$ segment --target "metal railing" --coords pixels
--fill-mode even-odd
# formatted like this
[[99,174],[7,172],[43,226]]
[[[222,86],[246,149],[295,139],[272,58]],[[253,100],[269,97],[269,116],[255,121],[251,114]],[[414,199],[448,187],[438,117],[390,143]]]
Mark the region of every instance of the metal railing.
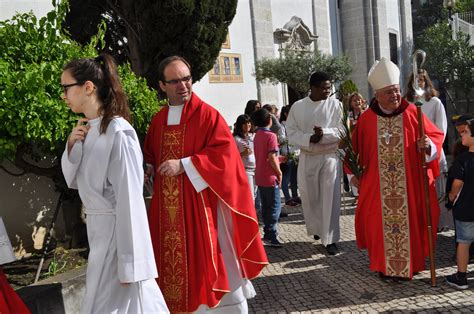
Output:
[[458,13],[458,17],[464,21],[470,24],[474,24],[474,11],[469,11],[471,12],[466,12]]
[[456,39],[456,33],[458,32],[462,32],[470,35],[470,45],[474,45],[474,12],[470,12],[456,13],[453,17],[451,22],[453,33],[453,38]]

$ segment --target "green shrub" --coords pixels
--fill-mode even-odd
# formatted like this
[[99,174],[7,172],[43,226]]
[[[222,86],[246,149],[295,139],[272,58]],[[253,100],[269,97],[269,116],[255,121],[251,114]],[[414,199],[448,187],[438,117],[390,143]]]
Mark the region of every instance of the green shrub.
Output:
[[[6,158],[12,161],[21,168],[25,168],[18,158],[25,160],[24,155],[32,156],[34,160],[39,160],[48,154],[58,155],[62,152],[67,137],[79,117],[71,112],[61,97],[60,76],[64,65],[71,59],[97,56],[98,52],[95,48],[103,43],[105,27],[103,22],[99,27],[98,32],[87,45],[81,46],[73,40],[60,28],[67,10],[67,2],[61,2],[50,12],[39,20],[31,13],[15,15],[12,19],[0,22],[0,162]],[[134,125],[139,135],[143,137],[153,114],[159,110],[159,104],[156,92],[148,88],[145,80],[134,75],[128,64],[119,67],[119,73],[133,113]],[[52,166],[57,167],[57,161]]]

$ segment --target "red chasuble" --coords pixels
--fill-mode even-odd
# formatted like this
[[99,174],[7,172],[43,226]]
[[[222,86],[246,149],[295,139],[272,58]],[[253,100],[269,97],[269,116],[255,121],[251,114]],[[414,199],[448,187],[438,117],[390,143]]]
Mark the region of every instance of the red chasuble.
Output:
[[27,314],[31,313],[21,299],[15,292],[8,282],[6,277],[3,272],[2,268],[0,266],[0,314]]
[[206,304],[210,307],[216,306],[225,293],[230,292],[227,274],[217,236],[217,205],[219,200],[230,208],[233,224],[233,243],[241,270],[243,278],[251,279],[257,276],[268,262],[260,237],[255,208],[248,182],[240,156],[229,128],[220,114],[193,93],[191,99],[185,104],[179,125],[167,126],[168,106],[156,114],[152,121],[145,141],[144,152],[146,162],[154,165],[155,169],[163,162],[170,159],[179,159],[190,156],[193,164],[209,186],[198,194],[185,173],[175,177],[155,176],[154,193],[149,212],[149,222],[156,261],[159,273],[158,282],[168,306],[171,312],[191,312],[196,310],[200,304]]
[[[425,270],[425,257],[429,256],[427,223],[420,152],[418,152],[416,141],[419,137],[416,107],[403,99],[400,111],[391,116],[382,116],[377,103],[361,115],[353,134],[353,146],[360,156],[360,161],[364,169],[360,182],[359,196],[355,220],[356,241],[359,248],[368,250],[371,270],[381,272],[388,276],[412,278],[414,272]],[[432,235],[435,243],[439,214],[439,209],[434,181],[439,174],[438,159],[427,163],[429,182],[431,214],[433,230]],[[423,113],[423,121],[426,134],[436,146],[437,152],[441,152],[443,134]]]

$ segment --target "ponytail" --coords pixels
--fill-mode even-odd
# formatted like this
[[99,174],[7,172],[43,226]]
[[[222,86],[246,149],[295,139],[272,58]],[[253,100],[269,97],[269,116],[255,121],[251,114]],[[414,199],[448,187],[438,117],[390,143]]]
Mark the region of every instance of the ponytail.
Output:
[[97,89],[98,96],[103,106],[99,108],[102,119],[100,127],[100,134],[105,133],[110,122],[115,116],[119,116],[130,122],[131,116],[126,95],[123,90],[122,86],[120,82],[115,61],[110,55],[104,53],[93,59],[79,59],[69,62],[64,68],[64,70],[69,70],[74,78],[79,81],[92,81]]

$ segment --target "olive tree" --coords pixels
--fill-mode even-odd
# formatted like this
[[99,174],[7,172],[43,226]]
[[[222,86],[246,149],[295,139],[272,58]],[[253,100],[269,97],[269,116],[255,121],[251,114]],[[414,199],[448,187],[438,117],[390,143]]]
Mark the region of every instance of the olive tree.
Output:
[[298,51],[286,49],[282,51],[280,58],[263,59],[256,62],[255,71],[254,75],[258,81],[268,81],[273,84],[281,83],[285,83],[295,91],[299,98],[303,98],[309,89],[309,79],[311,74],[316,71],[324,71],[331,75],[333,81],[342,81],[352,72],[348,57],[344,55],[336,56],[326,55],[317,50],[313,51]]

